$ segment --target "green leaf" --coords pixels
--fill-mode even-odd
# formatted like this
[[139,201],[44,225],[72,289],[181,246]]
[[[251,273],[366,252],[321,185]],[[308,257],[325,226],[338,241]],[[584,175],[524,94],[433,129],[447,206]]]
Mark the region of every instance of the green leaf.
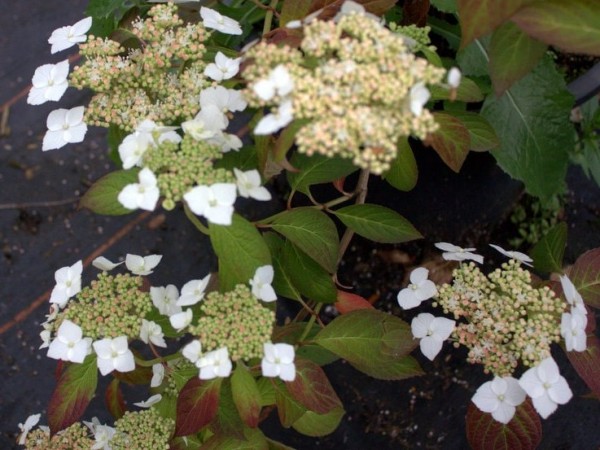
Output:
[[298,300],[302,296],[293,284],[288,268],[282,264],[281,248],[283,248],[285,241],[278,235],[274,232],[266,232],[263,236],[270,250],[272,258],[272,264],[274,271],[274,278],[272,284],[272,286],[278,295],[291,299]]
[[335,392],[323,370],[316,364],[310,361],[299,358],[295,358],[296,376],[294,380],[290,382],[286,382],[287,389],[291,396],[308,410],[313,411],[319,414],[326,414],[335,409],[343,407],[341,401]]
[[219,405],[219,396],[222,379],[218,378],[211,380],[204,380],[194,377],[188,381],[180,393],[177,404],[177,410],[175,436],[183,436],[195,434],[211,422],[216,416]]
[[293,1],[288,1],[284,2],[281,10],[281,14],[279,22],[279,26],[285,26],[288,22],[296,20],[302,19],[308,15],[312,4],[314,0],[297,0]]
[[201,447],[195,447],[204,450],[268,450],[269,448],[266,438],[260,430],[256,429],[249,429],[245,428],[243,431],[243,435],[239,438],[230,435],[218,434],[213,435],[202,444]]
[[446,111],[447,113],[460,120],[469,132],[470,140],[470,145],[469,147],[471,151],[487,151],[499,146],[500,142],[494,129],[484,117],[477,113],[465,111]]
[[318,345],[309,344],[300,346],[296,351],[296,357],[303,358],[311,361],[320,366],[323,366],[331,363],[339,359],[339,357],[333,353],[326,349]]
[[486,53],[482,52],[480,47],[483,46],[487,48],[489,44],[490,38],[486,36],[468,45],[457,52],[457,61],[463,76],[480,77],[488,77],[488,65],[489,61]]
[[258,161],[256,147],[252,146],[244,146],[238,151],[231,151],[224,154],[222,158],[216,161],[214,165],[215,168],[223,168],[231,171],[235,168],[246,171],[258,168]]
[[532,258],[535,269],[541,272],[562,272],[562,263],[567,240],[567,227],[566,223],[562,222],[557,224],[547,232],[545,236],[541,238],[531,251],[530,254]]
[[437,9],[443,12],[452,14],[457,12],[457,9],[456,0],[431,0],[431,4]]
[[512,22],[507,22],[494,31],[491,38],[489,50],[490,56],[489,68],[490,74],[496,95],[500,96],[516,82],[532,70],[539,62],[547,50],[547,45],[535,39],[530,37],[522,31]]
[[438,130],[428,136],[427,143],[431,145],[445,163],[449,167],[455,172],[459,172],[468,154],[470,145],[470,136],[468,130],[461,121],[447,113],[439,112],[434,112],[433,115],[436,122],[439,126]]
[[399,190],[404,191],[411,191],[416,185],[418,177],[418,170],[416,161],[414,155],[407,138],[403,136],[398,143],[398,152],[396,158],[392,161],[390,169],[382,176],[390,185]]
[[531,36],[550,45],[557,47],[567,52],[579,53],[600,56],[600,10],[597,0],[571,0],[567,2],[563,0],[538,0],[518,11],[512,19],[521,29]]
[[170,322],[169,316],[164,315],[159,312],[157,308],[152,308],[150,312],[146,315],[145,319],[154,322],[160,326],[165,337],[174,338],[181,337],[182,333],[177,332],[172,326]]
[[235,404],[242,420],[249,427],[254,428],[258,426],[261,407],[261,395],[257,386],[256,381],[249,371],[243,365],[238,363],[231,378],[231,383],[233,398]]
[[568,160],[568,150],[574,146],[574,128],[569,119],[574,97],[566,90],[563,78],[557,71],[551,59],[546,57],[533,71],[516,83],[500,98],[491,95],[486,99],[481,113],[492,125],[500,139],[500,147],[492,152],[498,163],[510,176],[524,182],[528,192],[544,201],[548,201],[556,194],[563,190]]
[[212,433],[219,435],[231,436],[237,439],[243,439],[243,433],[244,425],[240,416],[233,398],[232,387],[229,379],[224,379],[221,384],[220,391],[217,414],[215,418],[211,423],[209,428]]
[[600,247],[586,252],[579,257],[569,272],[569,277],[582,297],[585,303],[596,308],[600,308]]
[[379,205],[371,204],[359,204],[344,207],[333,212],[346,226],[356,233],[373,241],[383,243],[401,243],[422,238],[422,236],[414,227],[411,223],[398,213],[388,208]]
[[299,207],[284,212],[275,216],[271,223],[273,229],[283,235],[330,273],[336,272],[339,247],[339,240],[336,227],[333,221],[323,212],[311,207]]
[[131,213],[132,210],[125,208],[118,200],[118,196],[121,191],[126,185],[138,182],[138,177],[139,169],[132,169],[130,170],[118,170],[105,175],[94,183],[83,196],[80,201],[80,206],[89,209],[95,213],[103,215],[122,215]]
[[98,372],[96,362],[96,356],[93,354],[87,356],[82,364],[74,363],[64,363],[67,367],[62,373],[50,400],[47,413],[49,426],[52,434],[68,427],[79,420],[86,410],[89,403],[95,394],[98,378]]
[[286,173],[292,189],[308,194],[310,185],[330,182],[346,176],[357,170],[351,160],[335,157],[330,157],[318,154],[309,156],[295,152],[290,161],[291,165],[300,171],[295,173],[291,172]]
[[483,101],[484,97],[478,85],[471,79],[463,77],[460,84],[454,93],[450,88],[433,85],[429,87],[432,100],[455,100],[465,102],[478,102]]
[[307,436],[318,437],[328,435],[337,429],[345,413],[344,409],[340,406],[325,414],[321,414],[311,411],[306,411],[292,426],[295,430]]
[[308,410],[304,407],[292,397],[283,383],[278,380],[274,380],[273,385],[275,390],[276,404],[279,418],[281,423],[285,428],[289,428],[295,422]]
[[257,380],[257,387],[259,391],[260,395],[260,402],[261,407],[266,406],[274,405],[276,402],[276,392],[271,379],[266,377],[262,377]]
[[378,310],[362,309],[339,316],[318,333],[313,341],[345,359],[357,369],[375,378],[389,380],[397,380],[423,374],[417,362],[408,355],[418,343],[413,339],[410,326],[398,318],[384,313]]
[[268,248],[257,229],[250,222],[234,212],[231,225],[226,226],[210,224],[210,237],[213,248],[219,260],[219,278],[220,288],[223,292],[231,290],[239,283],[246,284],[253,276],[258,267],[271,264],[271,256]]
[[596,336],[592,334],[587,336],[586,347],[585,351],[581,352],[574,351],[570,352],[566,352],[567,356],[573,367],[584,381],[597,398],[600,398],[600,339]]
[[466,417],[466,428],[468,442],[473,450],[536,450],[542,438],[542,427],[540,418],[532,405],[531,401],[528,397],[525,402],[518,406],[512,420],[505,425],[497,421],[488,413],[484,413],[477,408],[474,403],[470,402]]
[[125,413],[126,409],[121,388],[120,387],[120,382],[117,378],[113,378],[107,387],[105,393],[105,404],[107,409],[115,420],[120,419]]

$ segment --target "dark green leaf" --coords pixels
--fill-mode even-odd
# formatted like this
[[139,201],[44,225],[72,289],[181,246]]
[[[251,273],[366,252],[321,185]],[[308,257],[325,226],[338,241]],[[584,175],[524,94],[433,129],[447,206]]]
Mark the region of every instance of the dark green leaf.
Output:
[[382,176],[390,185],[401,191],[410,191],[415,187],[418,177],[418,170],[416,161],[414,155],[407,138],[404,137],[399,140],[398,145],[398,153],[396,158],[392,161],[390,169]]
[[351,160],[334,157],[330,157],[317,154],[309,156],[295,152],[290,161],[291,165],[300,171],[296,173],[288,172],[287,176],[292,189],[308,194],[310,185],[330,182],[348,175],[357,170]]
[[294,1],[288,1],[284,2],[281,11],[280,21],[280,26],[285,26],[288,22],[302,19],[308,15],[313,0],[296,0]]
[[120,381],[115,377],[109,384],[106,389],[105,394],[105,401],[106,407],[115,420],[120,419],[124,414],[126,410],[124,401],[122,391],[120,387]]
[[530,253],[533,260],[535,269],[541,272],[562,272],[562,263],[567,240],[567,227],[566,223],[562,222],[557,224],[551,229],[547,233],[534,247]]
[[130,170],[118,170],[105,175],[94,183],[83,196],[80,201],[80,207],[89,209],[95,213],[103,215],[117,215],[130,214],[132,210],[125,208],[118,200],[118,196],[124,187],[130,184],[138,182],[138,177],[139,169],[132,169]]
[[231,383],[233,399],[241,418],[247,426],[254,428],[258,426],[259,420],[261,396],[255,380],[246,367],[238,363],[231,377]]
[[325,414],[321,414],[311,411],[306,411],[298,420],[293,423],[292,427],[297,431],[307,436],[318,437],[328,435],[337,429],[341,420],[345,413],[344,409],[340,406]]
[[443,12],[452,14],[457,12],[457,9],[456,0],[431,0],[431,3],[434,7]]
[[454,92],[448,88],[434,85],[430,86],[431,96],[432,100],[449,100],[465,102],[478,102],[483,101],[484,97],[478,85],[471,79],[463,77],[459,86]]
[[475,151],[487,151],[499,146],[499,140],[494,129],[484,117],[477,113],[465,111],[445,111],[449,114],[460,120],[463,125],[467,128],[470,138],[470,150]]

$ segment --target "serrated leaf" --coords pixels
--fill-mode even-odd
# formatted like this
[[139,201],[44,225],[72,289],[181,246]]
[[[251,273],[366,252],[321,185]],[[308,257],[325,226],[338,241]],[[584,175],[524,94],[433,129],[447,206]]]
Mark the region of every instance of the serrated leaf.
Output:
[[586,350],[582,352],[578,352],[574,351],[570,352],[566,352],[568,358],[574,368],[597,398],[600,398],[600,340],[595,335],[587,335]]
[[356,233],[373,241],[383,243],[401,243],[422,238],[422,236],[414,227],[411,223],[398,213],[390,209],[379,205],[371,204],[359,204],[344,207],[332,212],[349,228]]
[[234,212],[231,225],[226,226],[210,224],[210,237],[213,248],[219,260],[219,281],[221,291],[225,292],[231,290],[239,283],[246,284],[253,276],[258,267],[271,264],[271,257],[269,249],[253,224]]
[[586,252],[579,257],[569,272],[569,277],[582,297],[585,303],[596,308],[600,308],[600,247]]
[[562,222],[557,224],[548,231],[545,236],[541,238],[531,251],[530,255],[532,258],[535,269],[541,272],[562,272],[562,263],[567,240],[567,227],[566,223]]
[[71,363],[64,369],[59,379],[56,387],[51,397],[48,407],[48,424],[52,434],[68,427],[79,420],[86,410],[89,403],[95,394],[98,378],[98,372],[96,364],[96,356],[93,354],[87,356],[82,364]]
[[342,403],[331,385],[326,375],[318,365],[310,361],[300,358],[295,358],[296,376],[293,381],[285,383],[288,391],[291,396],[309,411],[313,411],[319,414],[326,414],[335,409],[342,407]]
[[563,0],[545,0],[535,2],[519,10],[511,19],[526,33],[548,44],[559,48],[567,52],[580,53],[592,55],[600,55],[600,10],[596,1],[592,0],[571,0],[567,2]]
[[290,161],[291,165],[299,170],[296,173],[288,172],[287,177],[292,189],[307,194],[311,185],[331,182],[358,170],[353,164],[351,160],[335,157],[330,157],[318,154],[309,156],[295,152]]
[[241,364],[237,364],[231,378],[231,384],[233,399],[242,420],[249,427],[254,428],[258,426],[261,407],[261,396],[254,378],[246,368]]
[[325,414],[321,414],[311,411],[306,411],[298,420],[293,423],[292,427],[297,431],[307,436],[318,437],[327,435],[336,430],[341,420],[345,413],[344,409],[340,406]]
[[336,307],[340,314],[344,314],[348,313],[352,311],[363,309],[374,309],[373,305],[363,297],[349,292],[338,290],[337,300],[334,306]]
[[416,161],[414,155],[407,138],[403,137],[399,141],[397,146],[398,150],[397,156],[392,162],[389,170],[382,176],[390,185],[399,190],[404,191],[410,191],[415,187],[418,177],[418,170]]
[[471,151],[487,151],[499,146],[500,142],[494,129],[484,117],[477,113],[465,111],[447,111],[447,113],[460,120],[469,132],[470,140],[470,145],[469,147]]
[[470,145],[470,137],[468,131],[461,121],[447,113],[439,112],[434,112],[433,115],[436,122],[439,126],[438,130],[428,136],[426,142],[433,147],[445,164],[455,172],[459,172],[468,154]]
[[465,102],[478,102],[483,101],[484,97],[478,85],[471,79],[463,77],[460,84],[454,93],[449,88],[433,85],[429,87],[432,100],[453,100]]
[[546,202],[564,188],[564,180],[568,163],[568,150],[574,146],[574,129],[569,117],[574,98],[566,90],[563,78],[557,71],[549,57],[545,57],[539,65],[529,74],[516,83],[500,98],[491,95],[486,99],[481,113],[494,128],[500,139],[500,147],[492,152],[501,168],[514,178],[523,181],[528,192]]
[[139,169],[132,169],[130,170],[118,170],[110,173],[97,180],[87,191],[80,200],[80,206],[89,209],[95,213],[103,215],[122,215],[131,213],[133,211],[122,206],[118,200],[118,196],[121,191],[126,185],[138,182],[138,177]]
[[507,22],[494,31],[491,38],[489,50],[490,59],[489,66],[489,70],[496,95],[500,96],[517,81],[531,71],[539,62],[547,50],[547,45],[531,37],[523,32],[513,22]]
[[116,420],[122,417],[125,413],[126,409],[121,388],[120,387],[120,382],[118,379],[114,378],[109,384],[106,389],[105,394],[105,401],[106,407],[109,412],[113,417]]
[[489,413],[481,412],[471,401],[468,408],[466,417],[467,433],[467,438],[473,450],[535,450],[540,443],[542,435],[542,427],[540,419],[529,398],[518,407],[512,420],[506,425],[496,421]]
[[204,380],[194,377],[188,381],[181,391],[177,403],[177,410],[175,436],[183,436],[195,434],[211,422],[216,416],[219,404],[219,396],[222,379],[218,378],[211,380]]
[[336,227],[333,221],[323,212],[311,207],[299,207],[284,212],[275,216],[271,223],[272,228],[284,236],[330,273],[336,272],[339,247],[339,240]]

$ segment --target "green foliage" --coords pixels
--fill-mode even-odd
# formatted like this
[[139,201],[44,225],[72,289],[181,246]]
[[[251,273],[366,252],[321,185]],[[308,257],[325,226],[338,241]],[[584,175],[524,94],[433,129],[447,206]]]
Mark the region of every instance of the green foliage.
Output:
[[499,147],[500,141],[495,131],[486,119],[479,114],[466,111],[448,111],[447,113],[458,119],[467,130],[469,134],[470,141],[469,148],[472,151],[486,151]]
[[581,255],[576,261],[569,273],[570,278],[573,283],[583,298],[585,303],[596,308],[600,308],[600,249],[593,249]]
[[438,154],[447,166],[455,172],[459,172],[467,156],[470,146],[470,137],[469,132],[463,123],[458,119],[446,113],[439,112],[435,112],[434,117],[439,126],[438,130],[429,136],[428,142]]
[[407,138],[399,140],[398,145],[398,154],[396,158],[391,164],[390,169],[382,176],[390,185],[399,190],[404,191],[411,191],[416,185],[418,177],[418,169],[414,154]]
[[213,380],[204,381],[194,377],[188,381],[180,393],[177,403],[177,411],[175,436],[184,436],[194,434],[210,423],[217,415],[219,404],[219,397],[222,380],[220,377]]
[[311,185],[330,182],[348,175],[357,170],[351,160],[334,157],[334,158],[318,155],[309,156],[299,153],[295,153],[290,161],[291,165],[299,172],[288,172],[288,180],[292,189],[307,194]]
[[126,185],[137,182],[138,178],[139,169],[133,169],[129,170],[118,170],[110,173],[97,180],[86,192],[80,200],[80,207],[86,208],[98,214],[105,215],[124,215],[132,212],[132,210],[123,207],[117,199],[120,192]]
[[535,269],[541,272],[562,272],[562,264],[567,238],[567,227],[566,223],[562,222],[553,227],[542,237],[531,251],[530,254],[534,262]]
[[234,372],[231,377],[231,386],[233,397],[233,401],[242,420],[249,427],[254,428],[258,426],[261,406],[260,403],[261,396],[254,377],[251,374],[246,367],[241,364],[237,364]]

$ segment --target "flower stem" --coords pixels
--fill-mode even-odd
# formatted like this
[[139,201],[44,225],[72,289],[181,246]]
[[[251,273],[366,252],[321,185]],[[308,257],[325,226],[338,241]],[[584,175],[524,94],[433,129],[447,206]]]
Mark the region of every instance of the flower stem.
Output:
[[[307,336],[315,322],[315,321],[318,317],[318,315],[322,306],[322,302],[316,305],[316,306],[313,313],[308,321],[306,326],[302,334],[298,340],[298,342],[302,342]],[[323,326],[324,326],[320,320],[319,321],[322,327]]]
[[278,0],[271,0],[271,1],[270,5],[266,8],[268,8],[268,10],[266,14],[263,29],[263,36],[271,31],[272,21],[274,13],[276,13],[276,9],[275,9],[278,3]]
[[151,367],[155,364],[160,363],[164,363],[164,362],[180,358],[182,356],[178,353],[173,353],[173,354],[166,356],[157,358],[150,360],[144,360],[140,358],[136,357],[133,358],[135,358],[135,362],[137,366],[146,367]]
[[195,227],[202,233],[206,235],[210,235],[210,232],[208,228],[204,226],[201,222],[193,213],[189,208],[189,207],[184,201],[184,209],[186,216]]
[[[370,173],[368,169],[363,169],[360,173],[356,188],[354,194],[358,196],[354,204],[364,204],[365,202],[368,190],[368,185],[369,177]],[[340,241],[340,245],[338,255],[338,259],[337,264],[339,265],[350,243],[354,233],[350,228],[347,228],[344,233]]]

